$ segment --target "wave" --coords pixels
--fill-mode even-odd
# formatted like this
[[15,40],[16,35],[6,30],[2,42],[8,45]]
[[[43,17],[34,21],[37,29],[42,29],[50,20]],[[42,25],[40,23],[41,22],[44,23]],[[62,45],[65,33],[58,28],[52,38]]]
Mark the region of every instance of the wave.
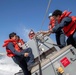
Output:
[[0,55],[0,75],[13,75],[19,71],[20,69],[20,67],[16,64],[13,62],[12,58],[10,58],[5,55]]

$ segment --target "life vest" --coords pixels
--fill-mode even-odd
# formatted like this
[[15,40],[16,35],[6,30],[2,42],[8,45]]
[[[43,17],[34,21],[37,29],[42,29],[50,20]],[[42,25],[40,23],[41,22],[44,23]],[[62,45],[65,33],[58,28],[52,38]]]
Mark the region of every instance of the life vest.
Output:
[[19,39],[18,42],[19,44],[20,42],[22,46],[25,42],[24,43],[23,39]]
[[68,17],[72,12],[68,12],[66,9],[62,14],[59,20],[59,23],[64,17]]
[[[71,22],[70,24],[64,27],[63,28],[64,34],[68,37],[74,33],[76,29],[76,16],[71,16],[72,21]],[[61,22],[63,18],[67,17],[71,17],[69,15],[72,13],[70,12],[65,11],[61,16],[58,22],[59,24]]]
[[[66,9],[62,14],[58,22],[59,24],[61,20],[65,17],[69,16],[72,12],[68,12]],[[56,22],[53,17],[50,21],[49,25],[49,29],[52,29],[55,25]]]
[[11,50],[7,48],[6,46],[11,42],[12,42],[16,51],[20,52],[21,51],[17,43],[16,44],[16,40],[10,39],[6,40],[5,39],[3,46],[4,48],[5,46],[6,48],[7,55],[8,57],[12,57],[16,55],[11,51]]
[[49,27],[48,27],[50,31],[55,25],[55,21],[53,17],[52,17],[49,24]]
[[63,30],[66,36],[68,37],[74,33],[76,29],[76,17],[74,16],[70,17],[72,18],[72,22],[68,25],[63,28]]

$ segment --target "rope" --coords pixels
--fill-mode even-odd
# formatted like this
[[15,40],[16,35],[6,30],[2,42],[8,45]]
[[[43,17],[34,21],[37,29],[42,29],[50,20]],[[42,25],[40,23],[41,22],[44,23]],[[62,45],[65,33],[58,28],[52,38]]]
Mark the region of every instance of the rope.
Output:
[[[50,4],[52,0],[49,0],[49,2],[44,16],[42,23],[40,30],[42,29],[42,27],[44,24],[46,17],[48,10],[50,6]],[[42,75],[41,65],[40,58],[40,53],[38,51],[39,57],[38,55],[39,63],[39,75]],[[35,38],[36,45],[38,50],[39,50],[38,43],[37,39]]]
[[48,11],[52,0],[49,0],[47,8],[43,19],[40,30],[41,30],[44,24],[47,14]]

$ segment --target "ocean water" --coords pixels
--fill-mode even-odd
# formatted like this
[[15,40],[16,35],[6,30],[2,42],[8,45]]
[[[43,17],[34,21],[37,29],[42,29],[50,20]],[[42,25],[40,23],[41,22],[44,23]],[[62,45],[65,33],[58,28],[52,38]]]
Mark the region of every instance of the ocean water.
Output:
[[0,55],[0,75],[13,75],[18,72],[19,72],[20,68],[18,65],[13,62],[12,58],[10,58],[5,55]]

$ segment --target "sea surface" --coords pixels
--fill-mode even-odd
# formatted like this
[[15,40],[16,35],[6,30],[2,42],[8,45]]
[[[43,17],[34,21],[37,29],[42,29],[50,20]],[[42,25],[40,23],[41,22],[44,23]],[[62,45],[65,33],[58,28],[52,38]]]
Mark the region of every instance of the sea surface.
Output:
[[13,62],[12,58],[7,57],[6,55],[1,55],[0,53],[0,75],[13,75],[18,72],[19,72],[20,69],[18,65]]

